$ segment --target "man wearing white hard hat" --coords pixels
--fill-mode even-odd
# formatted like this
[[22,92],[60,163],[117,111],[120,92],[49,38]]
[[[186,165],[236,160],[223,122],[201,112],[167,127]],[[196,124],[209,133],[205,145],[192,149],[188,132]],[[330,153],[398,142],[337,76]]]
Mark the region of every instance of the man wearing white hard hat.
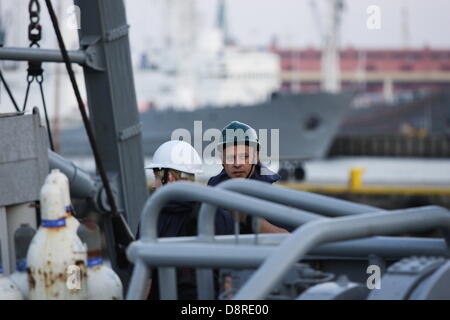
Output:
[[[151,164],[145,169],[153,169],[155,180],[153,188],[157,189],[168,183],[171,183],[182,180],[187,181],[195,181],[195,174],[202,173],[202,160],[194,148],[189,144],[183,141],[173,140],[163,143],[155,152]],[[199,205],[197,202],[189,201],[178,201],[170,201],[161,211],[158,221],[158,237],[193,236],[197,234],[196,230]],[[178,299],[197,299],[195,275],[194,269],[184,268],[177,268],[177,275]],[[226,213],[217,213],[215,220],[215,231],[217,235],[233,234],[234,230],[234,222],[232,217]],[[152,272],[153,277],[149,298],[152,299],[159,299],[159,292],[158,279],[156,272]]]
[[195,179],[195,174],[202,173],[202,160],[194,148],[189,144],[183,141],[173,140],[162,144],[155,152],[151,164],[145,168],[148,169],[153,169],[155,180],[154,188],[156,189],[167,183],[183,180],[194,181]]

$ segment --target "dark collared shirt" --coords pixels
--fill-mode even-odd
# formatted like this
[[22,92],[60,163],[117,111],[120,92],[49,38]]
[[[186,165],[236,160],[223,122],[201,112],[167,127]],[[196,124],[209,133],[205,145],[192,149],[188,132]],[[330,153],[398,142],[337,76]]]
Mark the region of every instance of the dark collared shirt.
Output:
[[[272,183],[276,182],[281,178],[278,174],[272,171],[264,165],[258,163],[255,165],[255,169],[253,173],[248,179],[252,179],[268,183]],[[215,186],[225,181],[230,179],[225,170],[223,169],[219,174],[210,178],[208,182],[208,186]],[[253,233],[251,226],[251,217],[247,215],[246,224],[240,224],[240,232],[243,234]],[[289,226],[278,223],[273,222],[269,220],[269,222],[277,226],[285,229],[291,232],[294,228]],[[222,215],[230,212],[220,207],[217,212],[222,214]]]

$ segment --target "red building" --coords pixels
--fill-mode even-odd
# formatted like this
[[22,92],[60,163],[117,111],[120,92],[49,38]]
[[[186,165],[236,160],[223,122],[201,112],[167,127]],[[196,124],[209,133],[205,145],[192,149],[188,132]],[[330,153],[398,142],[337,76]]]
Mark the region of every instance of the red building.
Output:
[[[362,87],[369,92],[376,92],[393,93],[406,90],[414,90],[418,89],[437,90],[445,88],[450,89],[450,50],[436,50],[428,48],[401,50],[390,49],[362,50],[351,48],[341,50],[340,55],[341,84],[343,89]],[[274,47],[272,51],[280,55],[282,72],[282,91],[299,91],[303,92],[319,90],[321,79],[321,51],[313,48],[305,49],[282,49]]]

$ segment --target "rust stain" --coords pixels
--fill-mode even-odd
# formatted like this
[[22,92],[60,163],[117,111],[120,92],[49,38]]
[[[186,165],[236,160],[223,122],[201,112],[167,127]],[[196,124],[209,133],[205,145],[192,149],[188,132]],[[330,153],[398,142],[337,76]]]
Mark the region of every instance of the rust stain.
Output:
[[27,271],[28,277],[28,281],[30,289],[34,289],[36,285],[36,282],[32,274],[32,272],[28,266]]
[[[61,282],[65,283],[66,279],[64,273],[60,273],[56,275],[53,271],[49,271],[45,270],[37,269],[36,275],[37,272],[39,279],[40,283],[43,283],[45,290],[50,290],[54,287],[56,283]],[[33,273],[31,270],[29,273],[29,279],[33,280],[29,280],[30,286],[31,287],[36,287],[36,281],[33,277]]]
[[77,260],[76,262],[75,260],[75,265],[80,266],[80,265],[84,265],[84,261],[82,260]]
[[82,279],[87,278],[87,271],[86,266],[83,260],[77,260],[76,262],[75,260],[75,265],[79,267],[80,271],[80,278]]
[[43,273],[44,277],[44,284],[45,288],[49,288],[51,287],[50,282],[48,278],[48,276],[47,272],[44,271]]

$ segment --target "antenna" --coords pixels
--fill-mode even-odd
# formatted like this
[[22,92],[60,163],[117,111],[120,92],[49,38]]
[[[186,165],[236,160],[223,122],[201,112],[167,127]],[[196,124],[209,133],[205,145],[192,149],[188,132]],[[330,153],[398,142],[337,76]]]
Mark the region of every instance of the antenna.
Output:
[[409,18],[409,10],[407,5],[403,2],[401,10],[401,21],[402,39],[403,49],[408,49],[410,45],[410,39]]
[[229,44],[230,42],[228,25],[227,20],[226,4],[225,0],[219,0],[218,3],[216,26],[221,32],[222,32],[225,44]]
[[359,88],[364,89],[366,89],[367,81],[366,69],[367,59],[367,54],[365,50],[359,50],[358,53],[358,65],[356,75],[356,77]]
[[326,0],[326,14],[325,31],[323,39],[323,45],[321,66],[322,78],[321,87],[323,91],[334,93],[339,92],[341,88],[340,83],[339,45],[339,31],[341,23],[341,15],[344,7],[343,0]]

